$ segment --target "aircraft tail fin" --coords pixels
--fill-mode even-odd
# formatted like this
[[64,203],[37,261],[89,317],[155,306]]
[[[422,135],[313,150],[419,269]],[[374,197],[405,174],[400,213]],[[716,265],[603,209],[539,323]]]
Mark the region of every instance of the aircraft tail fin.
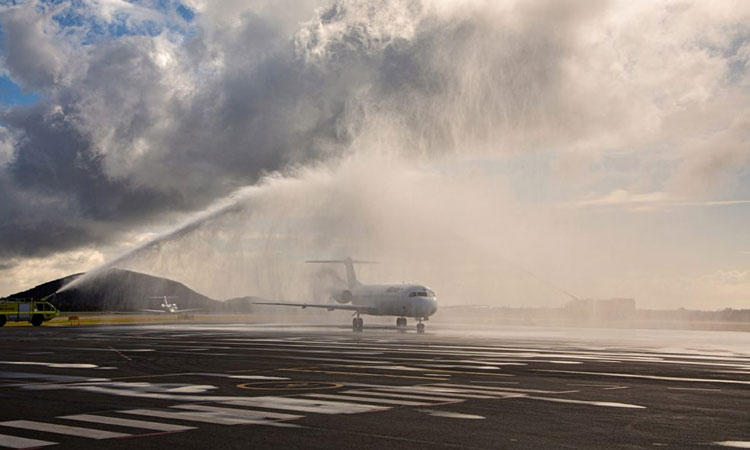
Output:
[[342,260],[310,260],[304,262],[311,263],[342,263],[345,265],[347,278],[347,284],[350,289],[360,285],[360,282],[357,280],[356,275],[354,268],[354,264],[377,264],[377,262],[373,261],[354,260],[349,257]]

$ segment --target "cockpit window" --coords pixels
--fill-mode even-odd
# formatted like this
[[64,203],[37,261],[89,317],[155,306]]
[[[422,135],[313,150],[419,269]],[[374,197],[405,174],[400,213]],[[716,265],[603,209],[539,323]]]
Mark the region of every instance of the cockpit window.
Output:
[[408,297],[435,297],[435,296],[434,292],[428,289],[425,291],[421,291],[411,292]]

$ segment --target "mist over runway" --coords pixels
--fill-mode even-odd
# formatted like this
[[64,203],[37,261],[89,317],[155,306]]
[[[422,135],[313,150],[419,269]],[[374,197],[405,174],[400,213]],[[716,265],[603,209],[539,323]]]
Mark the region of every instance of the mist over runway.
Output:
[[0,414],[0,445],[13,448],[39,447],[155,448],[244,448],[251,446],[323,448],[464,448],[468,449],[605,448],[741,448],[750,442],[746,406],[750,400],[750,351],[745,334],[679,331],[575,329],[507,327],[474,329],[446,324],[434,325],[427,334],[401,333],[388,326],[369,328],[357,336],[344,327],[328,325],[169,324],[62,328],[16,328],[2,337],[8,345],[0,364],[0,392],[4,406]]

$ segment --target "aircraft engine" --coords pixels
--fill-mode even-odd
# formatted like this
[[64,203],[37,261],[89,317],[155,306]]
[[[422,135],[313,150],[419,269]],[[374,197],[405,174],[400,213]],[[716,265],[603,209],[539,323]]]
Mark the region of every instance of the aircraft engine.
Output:
[[343,290],[337,290],[333,291],[331,295],[334,300],[339,303],[342,304],[350,303],[352,299],[352,291],[345,289]]

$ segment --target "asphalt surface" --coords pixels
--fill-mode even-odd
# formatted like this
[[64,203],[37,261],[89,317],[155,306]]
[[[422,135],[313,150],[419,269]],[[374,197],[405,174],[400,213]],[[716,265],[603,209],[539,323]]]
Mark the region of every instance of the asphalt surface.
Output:
[[750,334],[741,333],[619,331],[530,328],[471,329],[444,325],[432,327],[423,335],[377,326],[357,335],[342,326],[176,325],[0,328],[0,448],[132,448],[155,449],[194,448],[445,449],[519,449],[750,448]]

